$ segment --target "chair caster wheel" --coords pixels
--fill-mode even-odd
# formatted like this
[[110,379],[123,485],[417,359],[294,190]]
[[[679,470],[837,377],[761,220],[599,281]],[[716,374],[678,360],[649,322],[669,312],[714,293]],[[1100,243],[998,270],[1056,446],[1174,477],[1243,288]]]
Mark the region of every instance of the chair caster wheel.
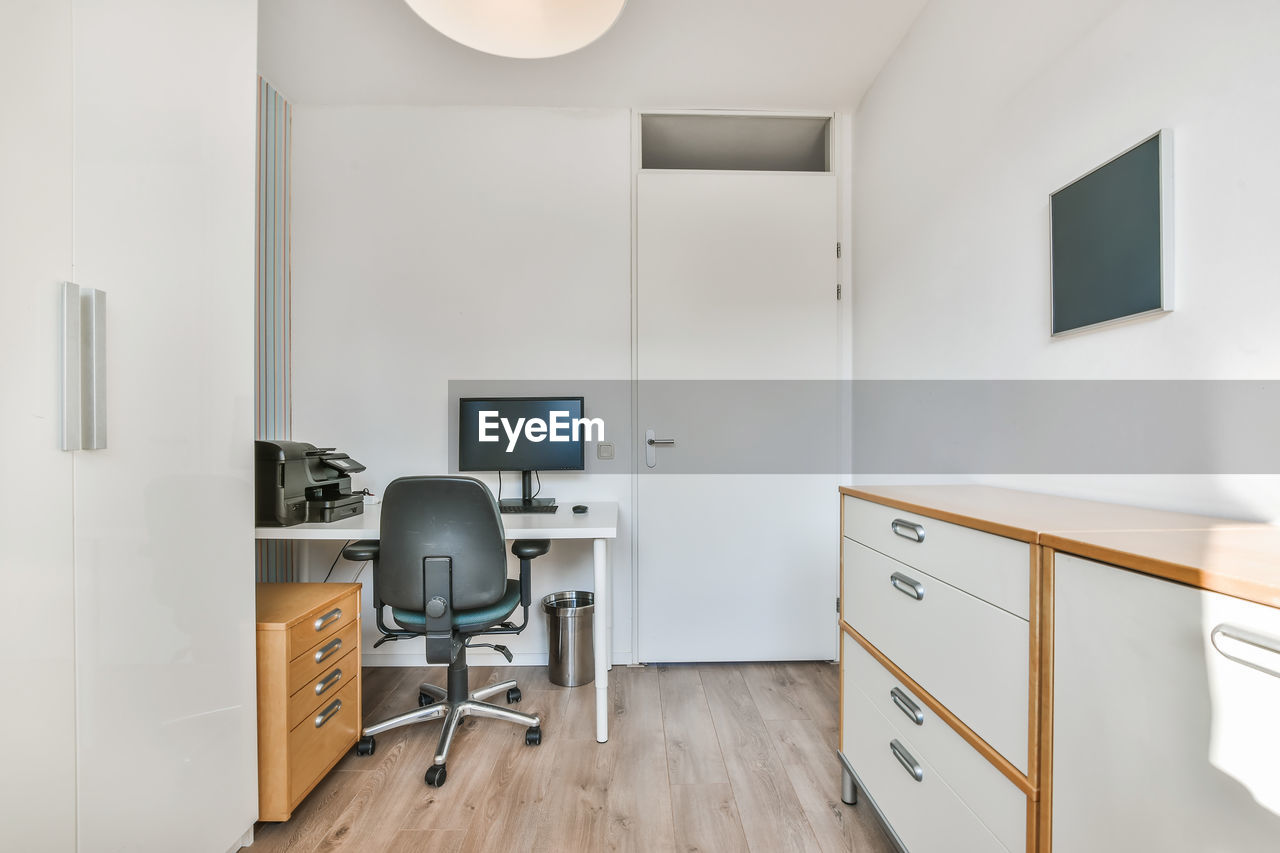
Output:
[[420,692],[418,696],[418,707],[424,707],[431,703],[431,697],[424,693]]
[[536,746],[540,744],[542,739],[542,732],[540,727],[535,726],[527,729],[525,739],[526,745],[532,746]]
[[445,765],[433,765],[425,772],[425,781],[427,785],[438,788],[444,785],[447,777],[447,774]]
[[376,742],[374,736],[364,736],[358,741],[355,748],[356,754],[362,756],[369,756],[374,754],[376,746]]
[[518,687],[512,687],[506,692],[506,697],[508,704],[514,704],[520,702],[522,698],[522,693]]

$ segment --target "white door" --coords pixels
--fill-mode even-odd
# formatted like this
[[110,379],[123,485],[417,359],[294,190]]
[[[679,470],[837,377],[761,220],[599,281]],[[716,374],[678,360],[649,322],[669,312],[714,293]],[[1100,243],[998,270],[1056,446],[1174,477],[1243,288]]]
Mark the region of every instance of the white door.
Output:
[[[643,661],[831,659],[836,655],[836,633],[831,629],[838,578],[838,469],[811,463],[795,467],[788,451],[804,446],[817,420],[825,435],[834,410],[804,405],[819,385],[782,380],[832,380],[838,376],[836,285],[836,181],[831,173],[647,171],[638,176],[637,427],[642,443],[647,431],[674,444],[642,448],[638,482],[638,658]],[[758,446],[766,424],[770,435],[797,442],[790,448]]]
[[1140,849],[1165,853],[1263,853],[1280,847],[1280,728],[1280,610],[1058,553],[1055,558],[1054,595],[1053,850],[1057,853],[1118,853]]

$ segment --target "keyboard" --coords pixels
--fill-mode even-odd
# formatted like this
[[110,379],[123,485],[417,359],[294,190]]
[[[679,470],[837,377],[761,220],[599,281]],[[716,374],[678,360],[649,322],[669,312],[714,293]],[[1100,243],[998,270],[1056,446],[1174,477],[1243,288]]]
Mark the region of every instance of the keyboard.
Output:
[[558,505],[532,505],[532,506],[508,504],[500,504],[500,511],[503,513],[555,513],[558,509]]

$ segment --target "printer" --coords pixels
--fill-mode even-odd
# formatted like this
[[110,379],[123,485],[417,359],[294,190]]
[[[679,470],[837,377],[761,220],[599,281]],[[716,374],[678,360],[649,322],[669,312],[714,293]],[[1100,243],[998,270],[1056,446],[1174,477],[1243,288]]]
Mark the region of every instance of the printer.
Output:
[[289,526],[306,522],[329,522],[363,513],[363,493],[352,494],[350,474],[365,471],[364,466],[344,453],[335,452],[335,447],[319,448],[306,442],[259,440],[255,442],[256,520],[257,526]]

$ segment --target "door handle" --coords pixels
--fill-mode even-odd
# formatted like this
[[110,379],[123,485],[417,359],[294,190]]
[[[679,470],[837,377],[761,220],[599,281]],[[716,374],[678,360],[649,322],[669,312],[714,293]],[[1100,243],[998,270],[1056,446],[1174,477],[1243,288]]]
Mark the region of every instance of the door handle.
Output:
[[660,439],[655,437],[655,431],[652,429],[647,429],[645,435],[645,445],[646,466],[649,468],[655,468],[657,464],[657,457],[656,448],[659,446],[675,446],[675,439]]
[[[1212,645],[1222,655],[1232,661],[1275,677],[1280,677],[1280,671],[1229,652],[1220,645],[1220,640],[1224,638],[1273,655],[1280,656],[1280,640],[1224,623],[1213,628],[1210,636]],[[1280,665],[1280,658],[1277,658],[1276,664]]]
[[925,592],[923,584],[911,578],[900,572],[895,572],[891,574],[890,581],[893,586],[901,592],[912,597],[916,600],[922,600]]

